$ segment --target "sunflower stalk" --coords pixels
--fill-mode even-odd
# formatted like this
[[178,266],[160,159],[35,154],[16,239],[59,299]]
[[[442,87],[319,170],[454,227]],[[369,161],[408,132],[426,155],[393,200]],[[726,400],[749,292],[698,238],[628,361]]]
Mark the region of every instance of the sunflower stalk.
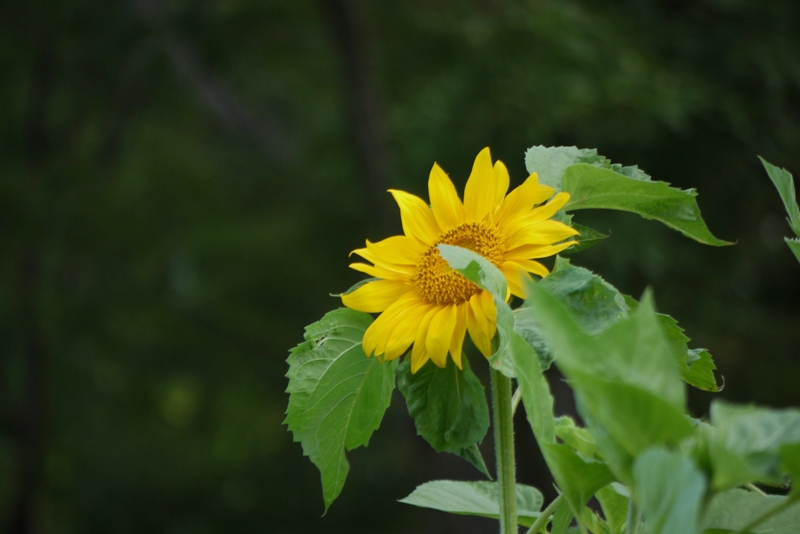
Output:
[[511,380],[495,369],[491,369],[492,396],[494,424],[494,433],[497,468],[497,478],[499,486],[500,510],[500,534],[514,534],[518,533],[515,466]]

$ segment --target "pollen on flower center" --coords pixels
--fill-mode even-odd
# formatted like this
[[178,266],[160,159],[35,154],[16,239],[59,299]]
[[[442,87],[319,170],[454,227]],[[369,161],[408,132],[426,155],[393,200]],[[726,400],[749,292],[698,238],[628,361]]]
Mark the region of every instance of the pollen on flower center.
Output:
[[498,267],[502,264],[505,251],[505,239],[495,226],[482,222],[467,222],[441,235],[438,239],[422,256],[418,263],[413,281],[420,295],[428,302],[439,305],[463,303],[478,292],[479,288],[451,268],[439,254],[437,244],[446,244],[466,248],[481,255]]

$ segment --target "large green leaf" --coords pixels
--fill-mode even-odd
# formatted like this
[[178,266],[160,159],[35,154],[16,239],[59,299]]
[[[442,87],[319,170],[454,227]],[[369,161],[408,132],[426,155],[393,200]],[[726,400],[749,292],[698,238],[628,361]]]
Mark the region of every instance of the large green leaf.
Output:
[[685,534],[697,532],[702,499],[706,489],[706,479],[702,473],[689,458],[663,448],[654,448],[645,452],[635,460],[633,468],[634,484],[633,488],[635,499],[644,516],[648,534]]
[[529,173],[537,173],[539,177],[539,182],[560,190],[563,173],[569,166],[580,163],[592,165],[599,168],[608,169],[634,180],[649,181],[651,177],[635,166],[624,167],[618,164],[613,164],[603,156],[598,155],[596,149],[579,149],[575,147],[555,147],[533,146],[526,153],[526,167]]
[[710,410],[711,422],[716,432],[711,434],[709,452],[714,472],[713,481],[716,488],[726,488],[758,480],[765,481],[779,482],[784,474],[782,468],[781,447],[794,444],[800,444],[800,409],[769,409],[750,406],[737,406],[718,401],[713,403]]
[[671,187],[666,183],[631,179],[612,170],[600,168],[586,164],[575,164],[565,170],[562,181],[562,190],[571,194],[571,198],[563,210],[570,211],[584,209],[611,209],[636,213],[644,218],[657,220],[699,242],[710,245],[721,246],[733,244],[713,237],[703,220],[696,199],[696,193],[692,190],[685,191]]
[[[797,534],[800,530],[800,502],[792,504],[786,497],[778,496],[767,496],[741,489],[732,489],[715,495],[706,507],[701,522],[702,532],[709,533],[738,532],[752,524],[755,520],[767,516],[765,520],[745,531],[749,534]],[[770,513],[774,514],[769,518]]]
[[796,235],[800,238],[800,208],[797,203],[795,189],[792,174],[785,170],[771,164],[759,156],[759,158],[773,183],[777,189],[784,204],[788,217],[789,224]]
[[448,452],[459,453],[484,439],[489,426],[489,410],[483,385],[470,369],[468,358],[462,358],[463,370],[459,369],[452,360],[448,358],[446,368],[440,368],[429,362],[412,375],[410,368],[410,362],[408,358],[397,368],[399,387],[406,400],[409,412],[414,419],[418,434],[431,444],[437,452]]
[[578,407],[594,435],[603,458],[622,480],[629,481],[631,459],[648,447],[661,444],[676,444],[692,433],[693,427],[684,412],[685,394],[675,361],[669,350],[650,300],[646,298],[636,311],[595,337],[590,336],[582,330],[572,315],[562,303],[539,284],[529,286],[528,305],[536,316],[546,340],[556,353],[556,363],[569,380],[576,392]]
[[341,491],[349,468],[344,451],[367,445],[373,432],[377,429],[388,406],[395,383],[394,371],[397,362],[385,363],[375,358],[367,358],[360,345],[364,332],[372,321],[370,315],[348,309],[339,309],[325,315],[320,321],[307,327],[305,335],[306,341],[293,350],[287,361],[290,367],[288,372],[290,397],[286,421],[296,440],[301,442],[305,453],[320,470],[326,510]]
[[[442,480],[428,482],[417,487],[410,495],[399,501],[403,503],[421,507],[434,509],[455,514],[478,516],[499,519],[499,488],[496,482],[469,482]],[[516,484],[516,495],[519,524],[529,528],[540,514],[544,496],[535,488],[527,485]]]

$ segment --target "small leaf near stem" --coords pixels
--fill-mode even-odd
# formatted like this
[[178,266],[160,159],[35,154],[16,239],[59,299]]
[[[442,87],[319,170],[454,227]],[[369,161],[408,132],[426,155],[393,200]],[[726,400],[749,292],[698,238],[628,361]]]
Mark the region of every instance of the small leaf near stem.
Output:
[[527,532],[527,534],[537,534],[547,523],[552,515],[555,511],[558,505],[563,497],[563,495],[560,495],[557,497],[542,511],[540,516]]
[[515,459],[514,454],[511,380],[500,372],[491,368],[492,397],[494,421],[494,432],[497,466],[497,478],[500,489],[499,495],[500,503],[500,534],[518,534],[516,501]]

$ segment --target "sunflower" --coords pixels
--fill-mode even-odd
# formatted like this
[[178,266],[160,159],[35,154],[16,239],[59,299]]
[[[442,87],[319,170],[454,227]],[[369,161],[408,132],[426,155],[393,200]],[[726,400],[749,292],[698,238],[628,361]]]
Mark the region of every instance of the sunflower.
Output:
[[363,340],[363,348],[368,357],[373,355],[387,361],[400,357],[412,344],[411,369],[413,374],[429,360],[439,367],[445,367],[448,351],[458,367],[462,367],[462,347],[466,331],[484,356],[492,355],[492,341],[496,328],[496,310],[491,293],[479,288],[451,268],[439,254],[437,244],[456,245],[478,253],[499,268],[508,282],[509,293],[523,298],[525,283],[531,273],[543,277],[549,274],[548,268],[534,260],[551,256],[573,245],[575,241],[563,241],[579,233],[566,224],[549,219],[567,203],[570,194],[561,192],[544,204],[554,193],[553,188],[539,184],[537,173],[531,174],[524,183],[506,196],[509,185],[509,174],[504,164],[498,160],[493,166],[489,149],[485,148],[477,156],[465,188],[463,204],[450,179],[438,164],[434,164],[429,179],[430,206],[421,198],[401,190],[389,190],[399,205],[404,235],[394,236],[352,251],[373,264],[355,263],[349,267],[377,278],[341,297],[345,307],[369,313],[381,313],[366,331]]

